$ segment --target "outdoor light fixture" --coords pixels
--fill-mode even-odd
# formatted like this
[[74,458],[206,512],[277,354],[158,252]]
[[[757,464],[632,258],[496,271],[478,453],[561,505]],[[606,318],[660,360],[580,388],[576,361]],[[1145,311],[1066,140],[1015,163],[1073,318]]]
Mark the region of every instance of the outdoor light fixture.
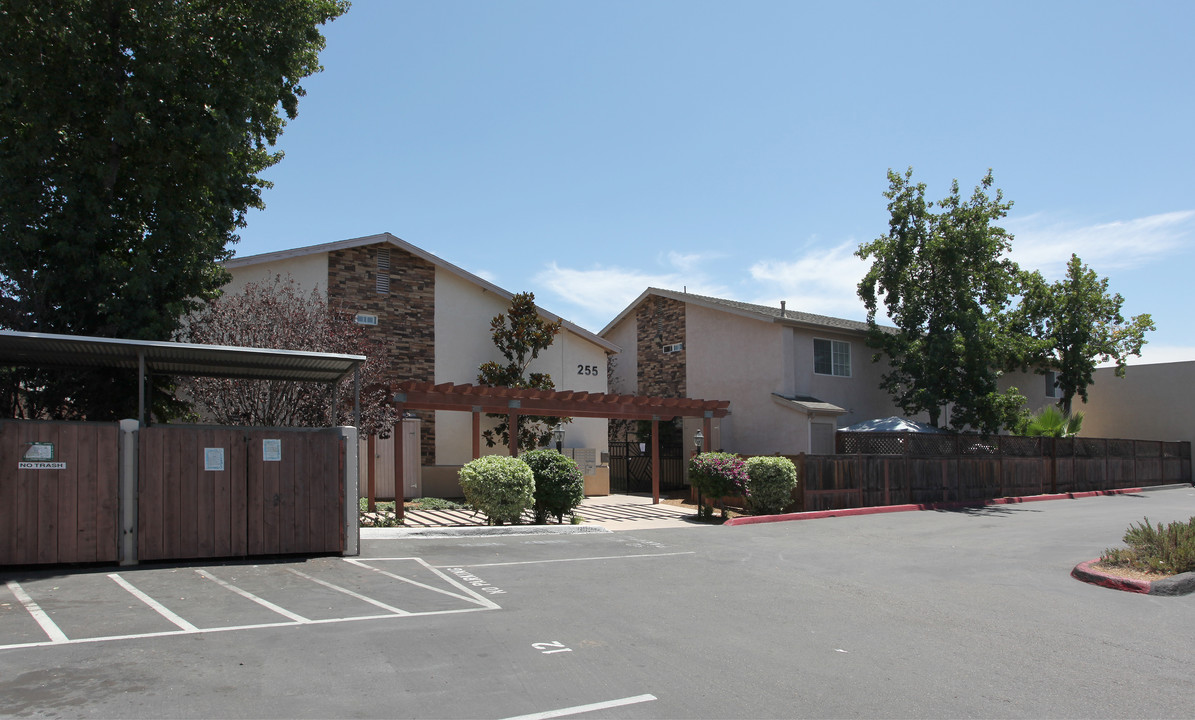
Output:
[[562,453],[562,444],[565,434],[564,426],[562,421],[556,424],[552,431],[552,434],[558,453]]
[[702,451],[704,444],[704,436],[701,428],[698,428],[693,438],[694,444],[698,451]]

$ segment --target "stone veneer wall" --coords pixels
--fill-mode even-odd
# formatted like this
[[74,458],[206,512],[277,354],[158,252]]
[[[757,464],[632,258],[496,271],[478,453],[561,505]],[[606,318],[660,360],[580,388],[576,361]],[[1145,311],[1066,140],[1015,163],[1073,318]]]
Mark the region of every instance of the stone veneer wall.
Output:
[[[660,296],[649,296],[636,309],[637,331],[637,395],[671,397],[686,397],[686,365],[687,349],[685,315],[685,303]],[[664,354],[663,345],[684,343],[684,348],[679,352]]]
[[[328,290],[330,299],[339,301],[354,312],[378,315],[378,326],[365,326],[372,339],[382,344],[391,357],[391,382],[406,380],[434,381],[435,325],[434,315],[435,265],[387,243],[380,243],[330,252],[328,259]],[[421,422],[421,460],[424,465],[435,465],[435,434],[434,411],[418,411]],[[389,294],[377,293],[378,253],[380,249],[390,249]]]

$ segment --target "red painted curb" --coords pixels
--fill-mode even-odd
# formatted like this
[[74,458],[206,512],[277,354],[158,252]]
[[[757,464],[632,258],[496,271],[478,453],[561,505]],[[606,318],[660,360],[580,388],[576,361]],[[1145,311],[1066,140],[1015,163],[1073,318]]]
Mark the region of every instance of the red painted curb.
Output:
[[833,517],[844,517],[908,511],[956,509],[1063,499],[1076,499],[1100,496],[1109,496],[1142,492],[1145,488],[1128,488],[1126,489],[1001,498],[992,499],[981,502],[957,502],[895,505],[806,512],[759,516],[747,516],[729,519],[722,526],[730,526],[817,519]]
[[1150,595],[1152,587],[1152,581],[1139,580],[1119,577],[1096,570],[1090,567],[1099,561],[1097,559],[1077,564],[1070,575],[1081,581],[1112,589]]

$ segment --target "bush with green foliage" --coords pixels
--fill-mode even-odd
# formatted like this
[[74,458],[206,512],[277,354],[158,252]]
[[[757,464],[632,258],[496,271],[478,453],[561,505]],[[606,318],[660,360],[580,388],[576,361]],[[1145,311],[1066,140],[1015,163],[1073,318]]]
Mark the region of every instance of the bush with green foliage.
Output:
[[750,457],[745,464],[748,477],[747,486],[748,505],[751,512],[758,515],[779,513],[792,502],[792,491],[797,485],[797,471],[795,465],[787,457]]
[[535,523],[545,524],[549,515],[555,516],[558,522],[563,523],[563,514],[572,512],[584,498],[584,482],[583,475],[573,459],[569,458],[554,450],[541,449],[523,453],[519,458],[532,469],[535,483],[534,494],[534,507]]
[[459,479],[467,502],[475,511],[483,513],[490,525],[500,525],[505,522],[516,523],[520,520],[522,513],[533,504],[535,484],[534,476],[529,466],[518,458],[497,455],[479,458],[463,466],[459,473]]
[[1155,527],[1145,518],[1143,523],[1130,527],[1122,538],[1129,548],[1106,550],[1099,560],[1105,565],[1126,567],[1142,571],[1175,574],[1195,571],[1195,516],[1187,522],[1174,522],[1164,527],[1160,523]]
[[722,498],[727,496],[748,495],[747,481],[748,477],[744,460],[735,454],[715,452],[697,454],[689,463],[689,481],[700,493],[711,498]]

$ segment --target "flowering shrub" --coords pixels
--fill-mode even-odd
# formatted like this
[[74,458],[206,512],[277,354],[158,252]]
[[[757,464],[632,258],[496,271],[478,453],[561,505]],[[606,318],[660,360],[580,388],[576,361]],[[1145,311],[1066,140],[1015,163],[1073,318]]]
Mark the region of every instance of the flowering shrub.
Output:
[[535,523],[540,524],[546,523],[548,516],[553,514],[560,523],[565,513],[570,513],[584,500],[584,481],[582,473],[573,459],[569,458],[554,450],[541,449],[523,453],[519,458],[531,468],[535,479],[534,500]]
[[748,477],[744,460],[735,454],[712,452],[702,453],[692,458],[689,463],[689,474],[690,482],[699,492],[711,498],[717,498],[736,495],[748,496]]
[[747,484],[750,510],[754,514],[773,514],[778,513],[793,500],[792,493],[797,484],[797,473],[795,465],[788,458],[759,456],[750,458],[746,462],[746,470],[749,478]]
[[532,505],[535,483],[532,471],[521,459],[504,456],[484,456],[463,466],[458,474],[467,503],[477,511],[485,514],[490,524],[499,526],[504,522],[516,523],[520,518],[523,512]]

